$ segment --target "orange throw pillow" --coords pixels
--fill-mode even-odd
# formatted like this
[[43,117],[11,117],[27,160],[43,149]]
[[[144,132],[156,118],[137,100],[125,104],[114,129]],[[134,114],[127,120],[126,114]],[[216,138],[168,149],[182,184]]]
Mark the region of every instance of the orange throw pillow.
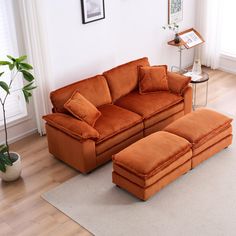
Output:
[[191,77],[189,77],[176,73],[172,72],[168,72],[167,75],[168,81],[168,85],[171,92],[182,95],[185,90],[188,86],[191,80]]
[[90,102],[77,91],[75,91],[71,97],[64,105],[65,109],[66,109],[74,116],[79,119],[84,121],[90,125],[90,126],[94,127],[96,120],[101,116],[101,112]]
[[169,90],[168,86],[167,73],[167,67],[166,65],[163,65],[159,66],[149,66],[139,67],[139,91],[141,94],[159,91],[167,91]]

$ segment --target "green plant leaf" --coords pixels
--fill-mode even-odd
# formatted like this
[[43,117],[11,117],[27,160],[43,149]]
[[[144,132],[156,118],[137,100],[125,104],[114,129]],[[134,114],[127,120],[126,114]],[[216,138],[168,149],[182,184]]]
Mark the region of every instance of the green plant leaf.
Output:
[[32,70],[33,68],[30,64],[26,63],[21,63],[19,64],[22,69],[28,70]]
[[9,150],[8,149],[6,145],[4,144],[2,145],[0,145],[0,153],[4,154],[5,153]]
[[9,88],[9,87],[4,81],[0,81],[0,87],[4,90],[5,90],[8,95],[10,93]]
[[34,82],[32,82],[28,84],[23,87],[24,90],[32,90],[36,88],[36,86],[33,86]]
[[25,99],[26,102],[29,103],[29,99],[32,95],[32,90],[36,88],[36,86],[33,86],[34,82],[32,82],[26,85],[22,88],[22,91],[24,95]]
[[29,81],[27,82],[32,82],[34,79],[33,75],[29,72],[25,70],[21,70],[22,73],[25,80]]
[[5,156],[0,157],[5,165],[12,166],[13,162],[12,161],[9,157],[4,155]]
[[24,55],[20,57],[15,59],[18,63],[19,63],[27,59],[27,57],[28,56]]
[[29,103],[29,99],[32,95],[32,93],[26,90],[22,89],[23,94],[26,102]]
[[16,61],[16,58],[13,57],[9,55],[7,55],[8,58],[14,62]]
[[20,70],[20,62],[19,64],[16,60],[15,66],[16,65],[17,70]]
[[6,167],[4,163],[3,163],[1,159],[0,160],[0,171],[1,171],[5,173],[6,171]]
[[9,69],[12,70],[14,69],[15,65],[15,63],[11,63],[10,65],[9,63]]
[[6,172],[6,166],[9,165],[7,166],[12,166],[13,164],[12,160],[7,156],[6,157],[6,152],[5,154],[1,153],[0,154],[0,171],[5,172]]
[[0,65],[7,65],[12,64],[10,62],[6,61],[0,61]]
[[29,83],[22,88],[26,90],[34,84],[34,82],[31,82]]

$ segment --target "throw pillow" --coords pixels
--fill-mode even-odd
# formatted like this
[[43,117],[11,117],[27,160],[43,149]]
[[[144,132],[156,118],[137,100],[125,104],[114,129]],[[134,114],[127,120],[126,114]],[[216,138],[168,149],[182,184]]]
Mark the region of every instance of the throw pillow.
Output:
[[185,90],[188,86],[191,80],[191,77],[187,77],[183,75],[176,73],[172,72],[168,72],[167,74],[168,84],[170,91],[174,93],[182,95]]
[[139,67],[139,91],[141,94],[159,91],[167,91],[169,90],[168,86],[167,73],[167,67],[166,65],[163,65],[159,66],[149,66]]
[[90,102],[84,97],[78,92],[80,91],[75,91],[71,97],[64,105],[65,109],[66,109],[74,116],[79,119],[84,121],[90,125],[90,126],[94,127],[96,120],[101,116],[101,112]]

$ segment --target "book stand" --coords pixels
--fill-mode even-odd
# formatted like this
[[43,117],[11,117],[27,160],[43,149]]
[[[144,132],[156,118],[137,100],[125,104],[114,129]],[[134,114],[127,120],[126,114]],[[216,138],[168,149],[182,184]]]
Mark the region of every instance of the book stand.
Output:
[[187,71],[182,68],[182,51],[185,49],[189,49],[197,46],[205,42],[201,35],[194,29],[192,28],[190,29],[189,29],[179,33],[178,35],[180,38],[180,43],[177,44],[172,40],[168,42],[168,45],[178,47],[179,57],[179,66],[173,66],[172,65],[171,70],[172,72],[175,68],[176,69],[181,73],[183,73]]

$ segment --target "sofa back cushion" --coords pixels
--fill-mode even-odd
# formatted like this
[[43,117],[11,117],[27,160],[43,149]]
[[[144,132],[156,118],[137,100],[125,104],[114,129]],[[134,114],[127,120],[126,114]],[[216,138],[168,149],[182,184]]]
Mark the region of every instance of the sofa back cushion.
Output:
[[108,71],[104,72],[104,76],[106,77],[110,90],[112,98],[113,103],[121,97],[129,93],[138,87],[138,67],[141,66],[149,66],[148,58],[145,57],[119,66]]
[[51,101],[53,105],[53,111],[55,112],[68,113],[68,112],[64,107],[64,105],[70,98],[75,91],[78,90],[81,95],[83,96],[96,107],[98,107],[102,105],[108,104],[112,102],[110,93],[108,85],[106,80],[103,75],[98,75],[93,77],[92,77],[69,85],[54,91],[50,94]]

